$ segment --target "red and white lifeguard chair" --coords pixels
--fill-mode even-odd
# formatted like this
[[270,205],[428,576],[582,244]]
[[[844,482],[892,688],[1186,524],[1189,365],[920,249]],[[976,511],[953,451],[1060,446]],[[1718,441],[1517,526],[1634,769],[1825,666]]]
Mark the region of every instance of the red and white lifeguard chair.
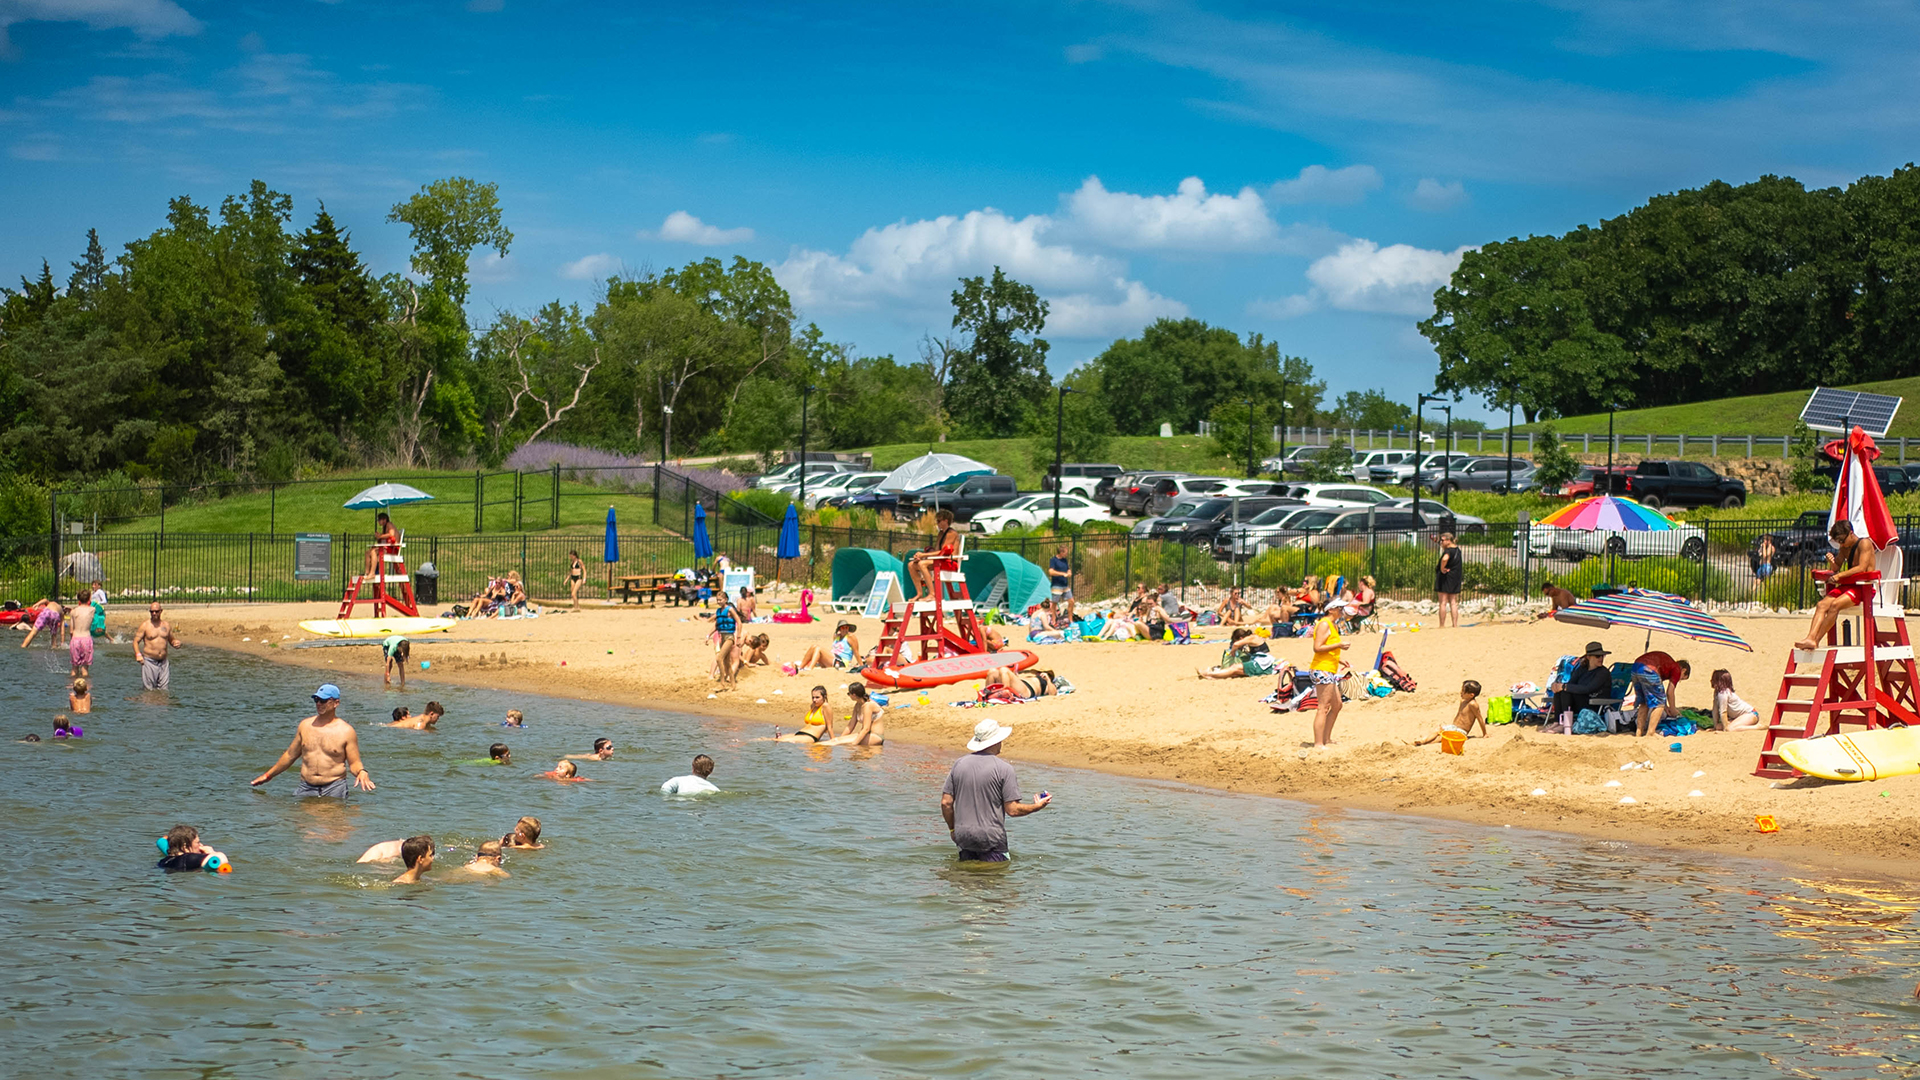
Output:
[[[340,622],[350,619],[364,587],[370,586],[375,619],[385,617],[388,606],[406,617],[418,617],[418,610],[403,553],[405,539],[397,531],[393,542],[376,541],[368,548],[375,568],[373,574],[359,573],[350,579],[336,617]],[[387,587],[395,584],[401,588],[396,592]]]
[[953,556],[935,557],[929,567],[934,586],[933,593],[893,603],[885,616],[879,642],[867,666],[860,673],[863,679],[904,689],[915,689],[981,678],[991,669],[1007,667],[1022,671],[1038,662],[1037,653],[1011,649],[994,651],[989,648],[961,566],[965,541]]
[[1866,601],[1857,606],[1858,640],[1852,643],[1853,611],[1838,619],[1815,649],[1790,651],[1754,775],[1787,780],[1800,774],[1779,755],[1777,743],[1860,730],[1920,725],[1919,678],[1905,616],[1901,589],[1905,583],[1902,553],[1893,521],[1870,464],[1880,455],[1870,436],[1856,425],[1841,439],[1829,444],[1826,451],[1841,462],[1829,524],[1845,519],[1875,550],[1876,571],[1856,580],[1866,588]]

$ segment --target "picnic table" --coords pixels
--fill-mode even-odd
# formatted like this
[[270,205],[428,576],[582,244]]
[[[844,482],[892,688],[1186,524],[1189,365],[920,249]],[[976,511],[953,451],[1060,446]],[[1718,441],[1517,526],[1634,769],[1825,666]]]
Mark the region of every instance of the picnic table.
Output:
[[632,599],[651,605],[657,597],[670,591],[677,597],[676,576],[670,573],[620,575],[614,591],[620,596],[622,602]]

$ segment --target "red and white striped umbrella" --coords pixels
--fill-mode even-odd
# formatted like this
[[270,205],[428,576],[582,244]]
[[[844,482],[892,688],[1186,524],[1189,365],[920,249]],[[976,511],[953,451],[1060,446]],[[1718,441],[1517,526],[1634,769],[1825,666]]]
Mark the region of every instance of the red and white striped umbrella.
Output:
[[1854,426],[1845,441],[1829,524],[1847,519],[1852,525],[1855,535],[1868,538],[1876,550],[1884,552],[1897,540],[1897,530],[1871,464],[1881,454],[1871,438],[1860,426]]

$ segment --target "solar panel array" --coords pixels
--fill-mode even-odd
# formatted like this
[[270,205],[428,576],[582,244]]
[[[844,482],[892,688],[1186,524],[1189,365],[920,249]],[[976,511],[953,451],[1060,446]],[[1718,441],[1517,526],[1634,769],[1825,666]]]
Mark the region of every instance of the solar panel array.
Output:
[[1844,435],[1854,425],[1877,437],[1885,436],[1903,399],[1898,397],[1822,387],[1816,389],[1801,413],[1801,420],[1812,430]]

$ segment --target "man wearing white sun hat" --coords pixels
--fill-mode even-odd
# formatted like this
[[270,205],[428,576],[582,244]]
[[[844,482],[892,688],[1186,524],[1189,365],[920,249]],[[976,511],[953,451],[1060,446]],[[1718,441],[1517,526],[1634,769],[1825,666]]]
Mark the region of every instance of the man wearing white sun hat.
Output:
[[1009,860],[1005,818],[1023,816],[1046,808],[1052,797],[1044,791],[1031,803],[1022,803],[1016,776],[1012,766],[999,756],[1001,745],[1013,731],[991,719],[980,720],[967,747],[969,754],[956,761],[942,790],[941,810],[962,861],[1004,862]]

